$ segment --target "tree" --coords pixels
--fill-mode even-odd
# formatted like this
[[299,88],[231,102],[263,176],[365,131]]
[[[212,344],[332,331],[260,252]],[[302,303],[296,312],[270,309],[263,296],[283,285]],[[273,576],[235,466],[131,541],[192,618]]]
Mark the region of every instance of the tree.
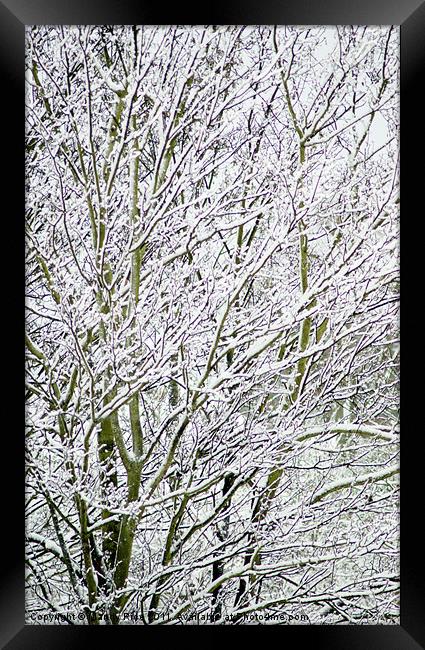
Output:
[[77,613],[89,624],[217,622],[392,623],[398,618],[398,158],[398,32],[392,27],[191,27],[41,26],[27,28],[27,317],[26,321],[28,621],[35,622],[50,611],[72,624]]

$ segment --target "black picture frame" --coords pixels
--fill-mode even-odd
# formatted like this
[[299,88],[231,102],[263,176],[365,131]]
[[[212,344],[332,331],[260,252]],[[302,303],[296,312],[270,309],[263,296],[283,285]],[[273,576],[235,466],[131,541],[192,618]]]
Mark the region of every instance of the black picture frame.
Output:
[[[80,647],[94,638],[85,626],[24,626],[24,442],[19,411],[8,401],[17,390],[23,373],[19,364],[22,331],[17,324],[24,310],[20,298],[24,276],[20,258],[24,234],[24,27],[31,24],[327,24],[392,24],[400,26],[401,58],[401,168],[402,211],[400,244],[402,300],[401,331],[403,337],[401,371],[402,385],[401,394],[402,433],[401,458],[401,624],[397,626],[288,626],[283,630],[260,629],[260,634],[279,633],[282,644],[297,643],[332,649],[414,650],[425,646],[424,572],[422,524],[423,478],[422,429],[420,415],[423,382],[413,376],[416,369],[422,367],[423,346],[419,343],[422,327],[420,282],[423,275],[420,270],[422,242],[418,231],[423,210],[422,201],[423,171],[414,154],[424,152],[423,105],[418,96],[423,85],[425,26],[425,4],[414,0],[400,2],[379,0],[292,0],[281,2],[274,0],[216,3],[200,3],[197,8],[176,3],[169,7],[157,2],[132,3],[127,0],[4,0],[0,5],[0,68],[2,72],[1,128],[3,148],[3,253],[16,251],[10,263],[3,259],[3,289],[4,303],[3,364],[8,380],[3,395],[3,409],[12,417],[7,425],[3,417],[3,442],[1,526],[6,547],[2,555],[0,589],[0,647],[42,649]],[[210,627],[204,629],[191,627],[184,637],[207,633],[209,642],[218,642],[224,634],[229,642],[240,642],[241,627]],[[184,627],[174,628],[170,639],[170,628],[156,627],[139,637],[141,643],[180,643]],[[8,348],[14,350],[13,363],[5,362]],[[100,632],[100,642],[114,640]],[[249,627],[250,636],[259,634],[258,628]],[[5,196],[10,196],[9,208],[5,209]]]

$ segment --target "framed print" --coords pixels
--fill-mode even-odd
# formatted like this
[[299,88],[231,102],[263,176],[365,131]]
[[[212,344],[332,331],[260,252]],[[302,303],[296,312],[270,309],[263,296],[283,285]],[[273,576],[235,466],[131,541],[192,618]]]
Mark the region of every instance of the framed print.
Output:
[[[7,90],[3,104],[7,192],[14,185],[13,216],[21,196],[26,228],[7,239],[25,242],[25,437],[8,435],[5,457],[11,473],[4,489],[7,550],[1,592],[2,648],[80,646],[89,626],[150,627],[149,640],[196,627],[196,634],[235,634],[233,630],[284,627],[283,643],[289,633],[326,648],[425,648],[420,527],[420,403],[420,314],[415,281],[418,276],[421,173],[413,154],[421,152],[422,112],[417,93],[421,71],[425,5],[386,8],[377,3],[227,7],[221,11],[163,13],[151,4],[138,9],[125,5],[9,2],[1,4],[2,60]],[[418,309],[413,322],[399,307],[400,274]],[[400,391],[399,332],[405,332],[403,380]],[[25,172],[19,135],[25,111]],[[16,293],[7,279],[6,300],[16,305]],[[402,187],[404,223],[399,213]]]

